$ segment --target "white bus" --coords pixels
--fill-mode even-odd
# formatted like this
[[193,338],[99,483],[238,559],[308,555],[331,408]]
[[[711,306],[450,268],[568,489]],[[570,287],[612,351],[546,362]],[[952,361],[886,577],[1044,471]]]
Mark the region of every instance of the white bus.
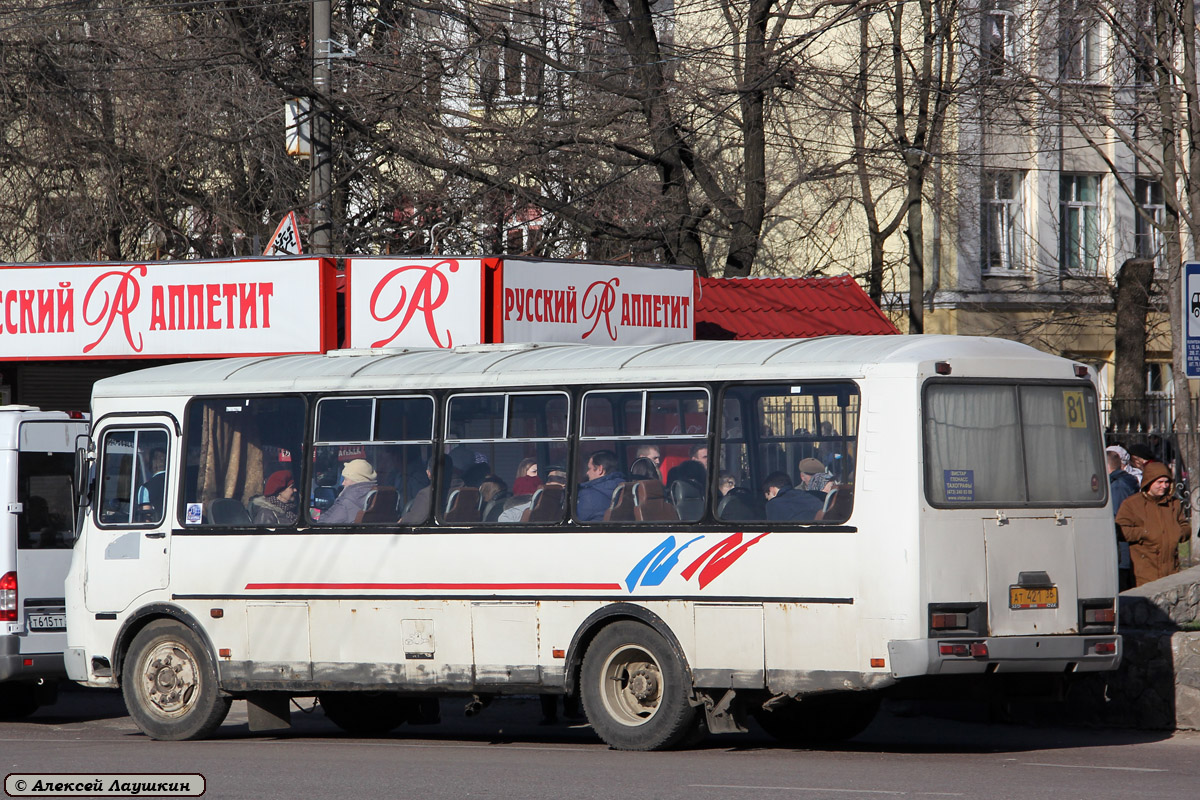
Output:
[[55,700],[58,683],[66,678],[62,654],[66,643],[64,584],[76,532],[73,483],[74,455],[79,441],[86,438],[89,425],[84,414],[41,410],[31,406],[0,406],[0,640],[0,718],[22,717]]
[[[353,351],[169,365],[99,381],[94,388],[92,442],[98,478],[68,580],[68,672],[87,686],[121,686],[132,718],[152,738],[181,739],[210,735],[237,696],[250,701],[252,730],[284,723],[289,697],[317,695],[329,718],[351,732],[378,732],[432,716],[428,699],[459,694],[477,706],[497,694],[579,694],[594,731],[616,749],[658,749],[737,729],[752,714],[770,733],[789,740],[849,737],[870,722],[882,691],[918,677],[1017,672],[1070,673],[1114,669],[1121,655],[1115,615],[1116,549],[1093,385],[1086,367],[1012,342],[979,338],[885,336],[599,348],[570,345],[484,345],[445,350]],[[128,461],[165,465],[154,491],[142,491]]]

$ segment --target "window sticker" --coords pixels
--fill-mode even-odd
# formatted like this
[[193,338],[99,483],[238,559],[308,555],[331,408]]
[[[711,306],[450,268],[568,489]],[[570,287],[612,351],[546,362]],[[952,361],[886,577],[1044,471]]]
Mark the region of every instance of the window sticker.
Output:
[[202,503],[186,503],[185,522],[188,524],[200,524],[202,521]]
[[974,470],[962,469],[943,470],[945,496],[946,502],[974,502]]
[[1064,411],[1067,427],[1074,428],[1087,428],[1084,398],[1084,393],[1079,390],[1063,390]]

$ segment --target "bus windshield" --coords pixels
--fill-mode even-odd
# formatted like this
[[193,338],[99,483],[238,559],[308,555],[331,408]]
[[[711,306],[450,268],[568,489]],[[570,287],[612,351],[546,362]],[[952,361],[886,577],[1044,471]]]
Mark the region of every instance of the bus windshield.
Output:
[[1095,505],[1104,503],[1107,481],[1102,461],[1095,393],[1089,385],[1021,384],[930,383],[925,390],[924,421],[926,456],[926,494],[931,503],[938,506],[1053,505]]

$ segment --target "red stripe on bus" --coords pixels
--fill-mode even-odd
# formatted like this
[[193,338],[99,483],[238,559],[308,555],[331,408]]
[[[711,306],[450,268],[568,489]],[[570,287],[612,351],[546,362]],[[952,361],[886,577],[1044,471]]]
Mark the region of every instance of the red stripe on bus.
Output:
[[311,590],[326,589],[349,590],[620,590],[620,585],[616,583],[373,583],[251,583],[246,585],[246,590]]

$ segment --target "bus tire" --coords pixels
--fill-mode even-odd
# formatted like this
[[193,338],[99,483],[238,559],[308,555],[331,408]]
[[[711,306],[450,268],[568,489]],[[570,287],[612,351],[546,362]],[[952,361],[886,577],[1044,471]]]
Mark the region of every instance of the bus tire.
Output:
[[589,645],[583,659],[580,690],[587,718],[600,738],[614,749],[646,751],[664,749],[693,742],[701,726],[700,709],[689,702],[691,687],[683,663],[663,636],[646,625],[631,621],[621,621],[605,627]]
[[327,692],[317,696],[327,718],[346,733],[359,736],[377,736],[387,734],[422,711],[419,701],[412,698],[381,692]]
[[14,720],[30,716],[40,707],[36,685],[31,683],[16,682],[5,684],[0,684],[0,720]]
[[872,692],[844,693],[830,694],[805,697],[798,701],[792,700],[768,710],[760,708],[753,716],[768,735],[782,742],[795,745],[819,745],[839,742],[852,738],[866,729],[876,715],[880,702],[879,696]]
[[150,623],[134,637],[122,669],[122,693],[130,715],[141,730],[152,739],[174,741],[205,738],[218,728],[228,713],[233,699],[220,693],[214,659],[201,638],[187,626],[174,620],[160,619]]

